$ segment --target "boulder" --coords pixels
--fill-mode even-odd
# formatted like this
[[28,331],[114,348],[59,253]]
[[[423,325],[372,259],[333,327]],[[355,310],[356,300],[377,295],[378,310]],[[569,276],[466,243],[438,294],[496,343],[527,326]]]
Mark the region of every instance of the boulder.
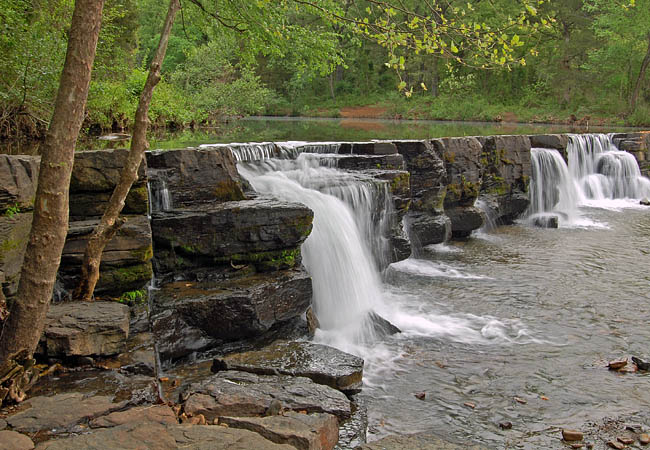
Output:
[[36,449],[43,450],[65,450],[110,449],[138,449],[142,448],[162,450],[169,450],[181,448],[191,450],[207,449],[222,450],[247,450],[251,449],[268,450],[291,450],[295,448],[287,445],[276,444],[251,431],[216,426],[200,425],[163,425],[153,422],[142,422],[138,421],[109,428],[94,430],[90,432],[61,439],[51,440],[40,443]]
[[84,421],[124,408],[127,402],[113,402],[113,397],[99,395],[89,396],[76,392],[69,392],[52,396],[39,396],[31,398],[25,402],[28,408],[8,417],[7,421],[14,431],[36,433],[43,430],[52,433],[61,433]]
[[[259,274],[218,282],[190,283],[184,282],[170,283],[157,292],[153,300],[152,323],[161,355],[164,359],[180,357],[213,344],[215,340],[223,342],[249,338],[261,335],[282,322],[301,317],[311,303],[312,289],[310,276],[304,270],[288,270],[269,274]],[[191,338],[180,341],[195,347],[187,348],[179,345],[177,338],[189,334]],[[196,338],[196,344],[191,343]]]
[[[301,204],[282,202],[266,198],[260,198],[253,200],[219,203],[202,210],[173,211],[154,215],[152,222],[153,235],[161,272],[178,271],[179,261],[189,267],[213,266],[217,264],[229,265],[232,263],[237,265],[252,264],[256,269],[265,271],[282,269],[297,266],[300,262],[300,252],[299,247],[312,230],[313,211]],[[173,252],[165,254],[158,251],[168,249]]]
[[393,142],[385,141],[373,141],[371,142],[356,142],[352,144],[351,153],[359,155],[388,155],[397,153],[398,151],[395,144]]
[[[122,292],[140,289],[150,282],[152,276],[151,261],[153,255],[151,227],[147,216],[126,216],[127,221],[107,245],[102,254],[100,269],[100,277],[96,289],[96,293],[109,294],[119,296]],[[71,222],[62,256],[62,265],[60,272],[65,287],[72,290],[77,283],[87,241],[99,219],[91,219]]]
[[32,218],[32,212],[20,213],[10,216],[6,215],[0,216],[0,281],[4,295],[8,298],[12,298],[15,294],[17,290],[23,259],[31,228]]
[[192,148],[147,152],[146,157],[150,176],[154,181],[152,189],[164,182],[170,194],[172,206],[176,208],[184,208],[217,201],[235,201],[245,199],[244,195],[241,180],[236,168],[236,163],[231,150],[227,147]]
[[193,416],[201,414],[209,421],[219,417],[247,417],[264,416],[273,401],[279,401],[283,410],[300,412],[333,414],[341,419],[349,417],[351,413],[351,403],[343,393],[327,386],[315,383],[310,378],[281,375],[262,375],[233,371],[223,371],[201,381],[190,385],[181,395],[184,413]]
[[451,222],[452,235],[459,238],[468,237],[471,233],[473,231],[482,227],[485,221],[485,214],[477,207],[472,206],[470,207],[458,207],[447,209],[445,213],[449,218]]
[[44,351],[49,356],[80,356],[117,354],[124,350],[129,331],[129,310],[128,306],[115,302],[69,302],[50,305],[47,316],[45,330],[42,338]]
[[228,355],[222,358],[215,359],[212,371],[227,370],[243,371],[262,375],[279,374],[311,378],[314,382],[344,391],[359,390],[362,384],[363,364],[363,359],[357,357],[328,346],[303,341],[295,342],[280,341],[258,351],[252,351]]
[[533,223],[536,227],[543,228],[559,228],[559,218],[557,215],[547,214],[542,215],[536,215],[533,219]]
[[640,200],[639,204],[645,206],[650,206],[650,199],[649,199],[646,197],[644,197],[644,198]]
[[425,213],[421,213],[411,212],[406,216],[405,221],[409,238],[413,246],[420,248],[428,245],[442,243],[450,239],[452,235],[452,227],[451,220],[445,215],[432,215]]
[[231,428],[250,430],[259,434],[270,441],[277,443],[288,444],[300,450],[331,450],[336,446],[339,437],[338,422],[336,416],[321,413],[307,414],[302,414],[294,412],[289,412],[283,415],[277,415],[266,417],[223,417],[219,418],[219,424],[224,424]]
[[168,405],[147,405],[128,409],[124,411],[113,412],[107,415],[91,420],[89,424],[91,428],[108,428],[130,423],[143,422],[149,422],[163,424],[177,424],[178,422],[176,415]]
[[482,144],[474,137],[434,139],[432,143],[437,153],[444,161],[447,174],[447,188],[444,202],[445,208],[456,206],[472,206],[478,196],[482,181],[484,167],[481,164]]
[[27,436],[18,432],[5,430],[6,431],[0,431],[0,450],[30,450],[34,448],[34,444],[32,440]]
[[404,156],[407,169],[410,173],[411,205],[410,210],[426,212],[433,214],[442,214],[444,210],[444,201],[446,193],[447,175],[444,162],[436,153],[432,143],[427,141],[396,141],[395,144],[400,154]]
[[0,157],[0,213],[7,211],[10,208],[17,208],[21,210],[30,210],[33,206],[39,171],[40,157],[17,155],[8,155],[2,154]]
[[[102,192],[76,192],[70,194],[70,217],[74,220],[82,220],[93,217],[101,217],[104,213],[113,190]],[[132,186],[125,200],[125,205],[122,211],[123,214],[133,215],[135,214],[146,215],[148,208],[148,192],[146,183],[142,182]]]
[[547,134],[543,135],[533,135],[529,136],[532,148],[540,148],[555,149],[559,151],[564,155],[566,155],[566,151],[569,141],[568,135],[563,134]]
[[393,170],[404,170],[405,166],[403,156],[399,154],[396,153],[392,154],[379,156],[373,155],[339,155],[336,159],[337,168],[345,170],[366,170],[370,169]]

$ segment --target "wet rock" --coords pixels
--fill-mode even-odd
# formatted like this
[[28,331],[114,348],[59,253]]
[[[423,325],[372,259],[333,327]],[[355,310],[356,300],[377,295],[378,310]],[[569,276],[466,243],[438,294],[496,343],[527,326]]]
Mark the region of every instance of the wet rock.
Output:
[[[102,259],[100,267],[100,276],[95,292],[99,294],[113,295],[118,296],[124,292],[143,288],[150,281],[153,274],[151,260],[153,256],[151,226],[146,215],[126,217],[127,221],[118,231],[108,244],[102,254]],[[98,223],[98,219],[92,219],[71,222],[62,256],[62,265],[59,274],[65,288],[72,290],[76,286],[88,238]]]
[[258,375],[250,373],[231,371],[224,371],[189,386],[181,395],[184,411],[189,415],[203,414],[209,422],[217,417],[228,416],[246,417],[255,416],[263,416],[274,400],[280,401],[285,410],[304,411],[311,413],[326,413],[335,415],[341,419],[349,417],[351,413],[351,404],[347,397],[341,392],[326,386],[318,384],[307,378],[278,375]]
[[219,424],[226,424],[231,428],[244,429],[255,432],[267,439],[276,443],[288,444],[302,450],[332,450],[338,441],[338,425],[336,416],[328,414],[303,414],[290,412],[285,415],[259,418],[253,417],[223,417],[219,418]]
[[366,319],[370,321],[370,325],[374,332],[377,337],[381,338],[403,332],[400,329],[373,311],[371,311],[368,315]]
[[89,424],[91,428],[108,428],[130,423],[141,422],[150,422],[162,424],[178,424],[176,416],[170,407],[166,405],[149,405],[147,406],[133,408],[123,411],[114,412],[102,417],[97,418],[93,420]]
[[577,441],[581,441],[583,438],[583,433],[579,431],[575,430],[566,429],[562,429],[562,436],[564,440],[570,442]]
[[410,185],[412,197],[411,211],[418,211],[438,215],[444,212],[444,201],[446,193],[447,175],[444,162],[436,152],[432,143],[428,141],[395,141],[398,152],[404,156],[407,168],[410,173]]
[[640,200],[640,204],[646,206],[650,206],[650,199],[649,199],[646,197],[644,197],[644,198]]
[[551,215],[545,214],[547,215],[538,215],[533,219],[533,223],[536,227],[543,228],[557,229],[559,226],[559,217],[556,215]]
[[632,360],[639,370],[643,371],[647,371],[650,370],[650,362],[644,361],[639,358],[632,356]]
[[183,448],[192,449],[241,450],[257,449],[264,450],[284,449],[289,450],[294,447],[286,445],[279,445],[265,439],[256,433],[248,431],[215,426],[181,425],[164,425],[148,422],[136,422],[110,428],[95,430],[89,433],[62,439],[46,441],[38,445],[38,450],[61,450],[121,448],[127,449],[146,448],[163,450]]
[[640,444],[645,446],[650,444],[650,434],[648,434],[644,433],[639,436],[639,440]]
[[215,283],[190,283],[180,282],[168,284],[157,292],[153,300],[152,326],[155,334],[161,355],[164,359],[181,357],[199,349],[206,348],[216,341],[231,341],[259,336],[268,331],[275,325],[302,316],[311,303],[312,287],[310,276],[304,270],[291,270],[257,275]]
[[232,370],[243,371],[262,375],[279,374],[311,378],[314,382],[344,391],[350,391],[359,389],[362,383],[363,365],[362,359],[328,346],[306,342],[284,342],[280,341],[261,350],[229,355],[214,361],[213,370]]
[[560,151],[565,154],[568,144],[569,140],[567,135],[563,134],[549,134],[545,135],[533,135],[529,136],[532,148],[540,148],[555,149]]
[[623,360],[618,360],[610,361],[608,364],[608,368],[611,370],[619,370],[626,366],[627,364],[627,359],[621,359]]
[[106,355],[117,354],[124,350],[129,331],[129,310],[128,306],[115,302],[70,302],[51,305],[48,311],[45,330],[42,340],[44,350],[48,356],[73,356]]
[[426,393],[424,392],[420,392],[413,395],[420,400],[425,400],[426,397]]
[[499,422],[499,427],[504,430],[508,430],[512,429],[512,423],[510,422],[501,422],[500,424]]
[[476,408],[476,404],[475,404],[471,402],[465,402],[463,405],[472,409],[475,409]]
[[616,438],[619,442],[625,445],[630,445],[634,443],[635,441],[635,439],[628,437],[620,437],[620,436]]
[[30,407],[6,418],[8,423],[15,431],[33,433],[46,430],[51,433],[62,432],[84,421],[124,408],[126,402],[113,403],[113,396],[104,396],[100,395],[87,397],[83,393],[71,392],[48,397],[40,396],[31,398],[26,402]]
[[313,336],[318,328],[320,328],[320,324],[317,317],[314,312],[312,306],[311,306],[307,309],[306,314],[306,318],[309,330],[310,335]]
[[[152,221],[153,238],[157,248],[156,257],[161,272],[178,272],[185,268],[191,272],[193,267],[213,267],[220,264],[230,268],[232,263],[238,266],[253,265],[257,270],[266,271],[290,268],[300,264],[300,246],[310,233],[312,228],[313,212],[302,204],[282,202],[270,199],[259,198],[254,200],[214,204],[204,210],[173,211],[154,215]],[[171,250],[166,254],[159,250]]]
[[30,450],[34,448],[34,444],[32,440],[27,436],[23,434],[13,431],[0,431],[0,450]]
[[485,448],[467,443],[455,443],[430,434],[421,433],[419,434],[396,436],[389,436],[379,440],[364,444],[357,448],[361,450],[402,450],[406,449],[417,450],[481,450]]
[[405,166],[404,160],[402,155],[396,153],[392,154],[379,156],[371,155],[352,155],[338,156],[336,159],[336,164],[339,169],[348,170],[366,170],[370,169],[393,170],[404,170]]
[[32,209],[38,178],[40,161],[40,157],[27,156],[21,155],[6,155],[0,155],[0,212],[5,212],[8,208],[17,207],[22,210]]
[[391,142],[385,141],[373,141],[371,142],[358,142],[352,143],[352,148],[351,150],[353,154],[362,155],[388,155],[397,153],[397,148],[395,144]]
[[514,397],[514,400],[518,403],[523,404],[527,404],[527,400],[524,399],[519,397]]
[[473,207],[456,207],[445,210],[445,214],[451,221],[452,236],[459,238],[468,237],[473,231],[482,227],[485,221],[485,215],[480,209],[472,206]]
[[228,147],[212,147],[208,148],[193,148],[147,152],[146,158],[152,180],[163,180],[168,188],[173,208],[184,208],[217,201],[229,201],[244,200],[244,196],[241,180],[236,168],[236,163],[231,151]]
[[606,443],[608,447],[613,448],[619,450],[621,450],[625,448],[625,445],[617,441],[611,440]]
[[6,215],[0,215],[0,282],[2,286],[2,291],[9,300],[16,294],[25,251],[29,236],[32,220],[32,212],[26,213],[19,213],[12,216]]
[[412,244],[416,246],[422,247],[433,244],[445,242],[451,238],[452,234],[452,227],[451,220],[445,215],[432,216],[426,213],[418,213],[410,212],[405,219],[408,231],[408,234]]

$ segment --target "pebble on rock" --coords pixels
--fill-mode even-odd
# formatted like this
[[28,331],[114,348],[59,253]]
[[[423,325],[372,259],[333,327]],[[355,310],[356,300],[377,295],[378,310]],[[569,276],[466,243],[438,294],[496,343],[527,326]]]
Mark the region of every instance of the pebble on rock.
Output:
[[527,404],[527,400],[524,399],[519,397],[514,397],[514,400],[519,403],[522,404]]
[[640,435],[639,440],[640,444],[645,446],[646,445],[650,444],[650,434],[647,434],[645,433]]
[[476,405],[474,403],[470,402],[466,402],[465,401],[464,406],[466,406],[470,408],[475,409],[476,407]]
[[576,430],[562,429],[562,436],[565,441],[581,441],[583,438],[583,433],[579,431]]
[[607,444],[610,448],[615,448],[613,449],[621,450],[625,448],[625,445],[617,441],[615,441],[611,440],[613,441],[608,441]]
[[499,422],[499,427],[504,430],[507,430],[512,429],[512,423],[510,422],[501,422],[500,424]]
[[628,437],[617,437],[617,440],[622,443],[626,445],[630,445],[634,443],[636,441],[632,438]]
[[627,359],[621,359],[623,360],[618,360],[610,361],[608,364],[608,368],[611,370],[619,370],[627,365]]
[[426,393],[424,392],[420,392],[415,394],[415,397],[420,400],[424,400],[426,396]]
[[583,443],[573,443],[572,445],[571,443],[571,448],[575,449],[579,449],[585,446],[584,445]]

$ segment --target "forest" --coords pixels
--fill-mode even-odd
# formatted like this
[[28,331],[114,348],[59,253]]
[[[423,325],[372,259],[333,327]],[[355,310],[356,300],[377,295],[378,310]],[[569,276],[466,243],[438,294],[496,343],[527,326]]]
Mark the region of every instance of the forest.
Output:
[[[650,124],[650,86],[646,74],[650,59],[650,1],[577,0],[532,2],[506,1],[438,2],[441,14],[430,23],[445,31],[442,38],[435,32],[414,39],[426,26],[417,27],[432,14],[420,0],[403,0],[393,5],[371,0],[342,0],[325,2],[259,1],[246,2],[189,0],[184,2],[170,39],[168,51],[149,114],[153,126],[177,128],[204,125],[244,115],[339,117],[347,109],[359,110],[357,114],[388,118],[542,122],[590,121],[597,123],[640,126]],[[70,0],[2,0],[0,10],[0,55],[0,138],[42,137],[52,113],[74,2]],[[151,0],[107,0],[83,125],[84,132],[118,131],[132,127],[135,110],[158,39],[167,4]],[[396,24],[416,32],[406,37]]]

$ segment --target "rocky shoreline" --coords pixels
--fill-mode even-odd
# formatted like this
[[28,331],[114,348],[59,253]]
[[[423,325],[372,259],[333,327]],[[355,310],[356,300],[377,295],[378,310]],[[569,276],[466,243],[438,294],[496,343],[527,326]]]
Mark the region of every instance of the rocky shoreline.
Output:
[[[238,174],[235,155],[228,145],[218,146],[149,152],[127,200],[124,215],[128,220],[104,251],[95,303],[70,302],[67,293],[75,286],[86,240],[118,180],[125,150],[79,152],[76,156],[71,188],[70,227],[59,273],[58,287],[39,349],[39,361],[57,368],[37,384],[26,402],[0,410],[0,448],[202,448],[468,448],[429,436],[397,437],[366,445],[367,416],[357,394],[362,385],[363,359],[308,341],[318,324],[311,307],[313,284],[302,263],[300,247],[312,230],[313,213],[308,207],[257,195]],[[380,141],[337,144],[338,155],[333,164],[372,184],[390,200],[391,211],[385,237],[391,243],[390,263],[405,259],[424,246],[467,237],[486,223],[486,211],[475,206],[480,199],[498,223],[510,223],[527,210],[531,147],[555,148],[566,154],[567,135],[538,135],[447,138],[415,141]],[[39,161],[37,157],[0,155],[0,240],[0,281],[2,285],[0,304],[13,301],[31,217]],[[650,166],[650,133],[615,134],[618,147],[635,155],[646,177]],[[249,150],[247,160],[255,159],[257,154],[279,155],[287,149],[271,142],[257,152]],[[371,317],[386,333],[399,331]],[[310,150],[308,144],[291,148],[296,153]]]

